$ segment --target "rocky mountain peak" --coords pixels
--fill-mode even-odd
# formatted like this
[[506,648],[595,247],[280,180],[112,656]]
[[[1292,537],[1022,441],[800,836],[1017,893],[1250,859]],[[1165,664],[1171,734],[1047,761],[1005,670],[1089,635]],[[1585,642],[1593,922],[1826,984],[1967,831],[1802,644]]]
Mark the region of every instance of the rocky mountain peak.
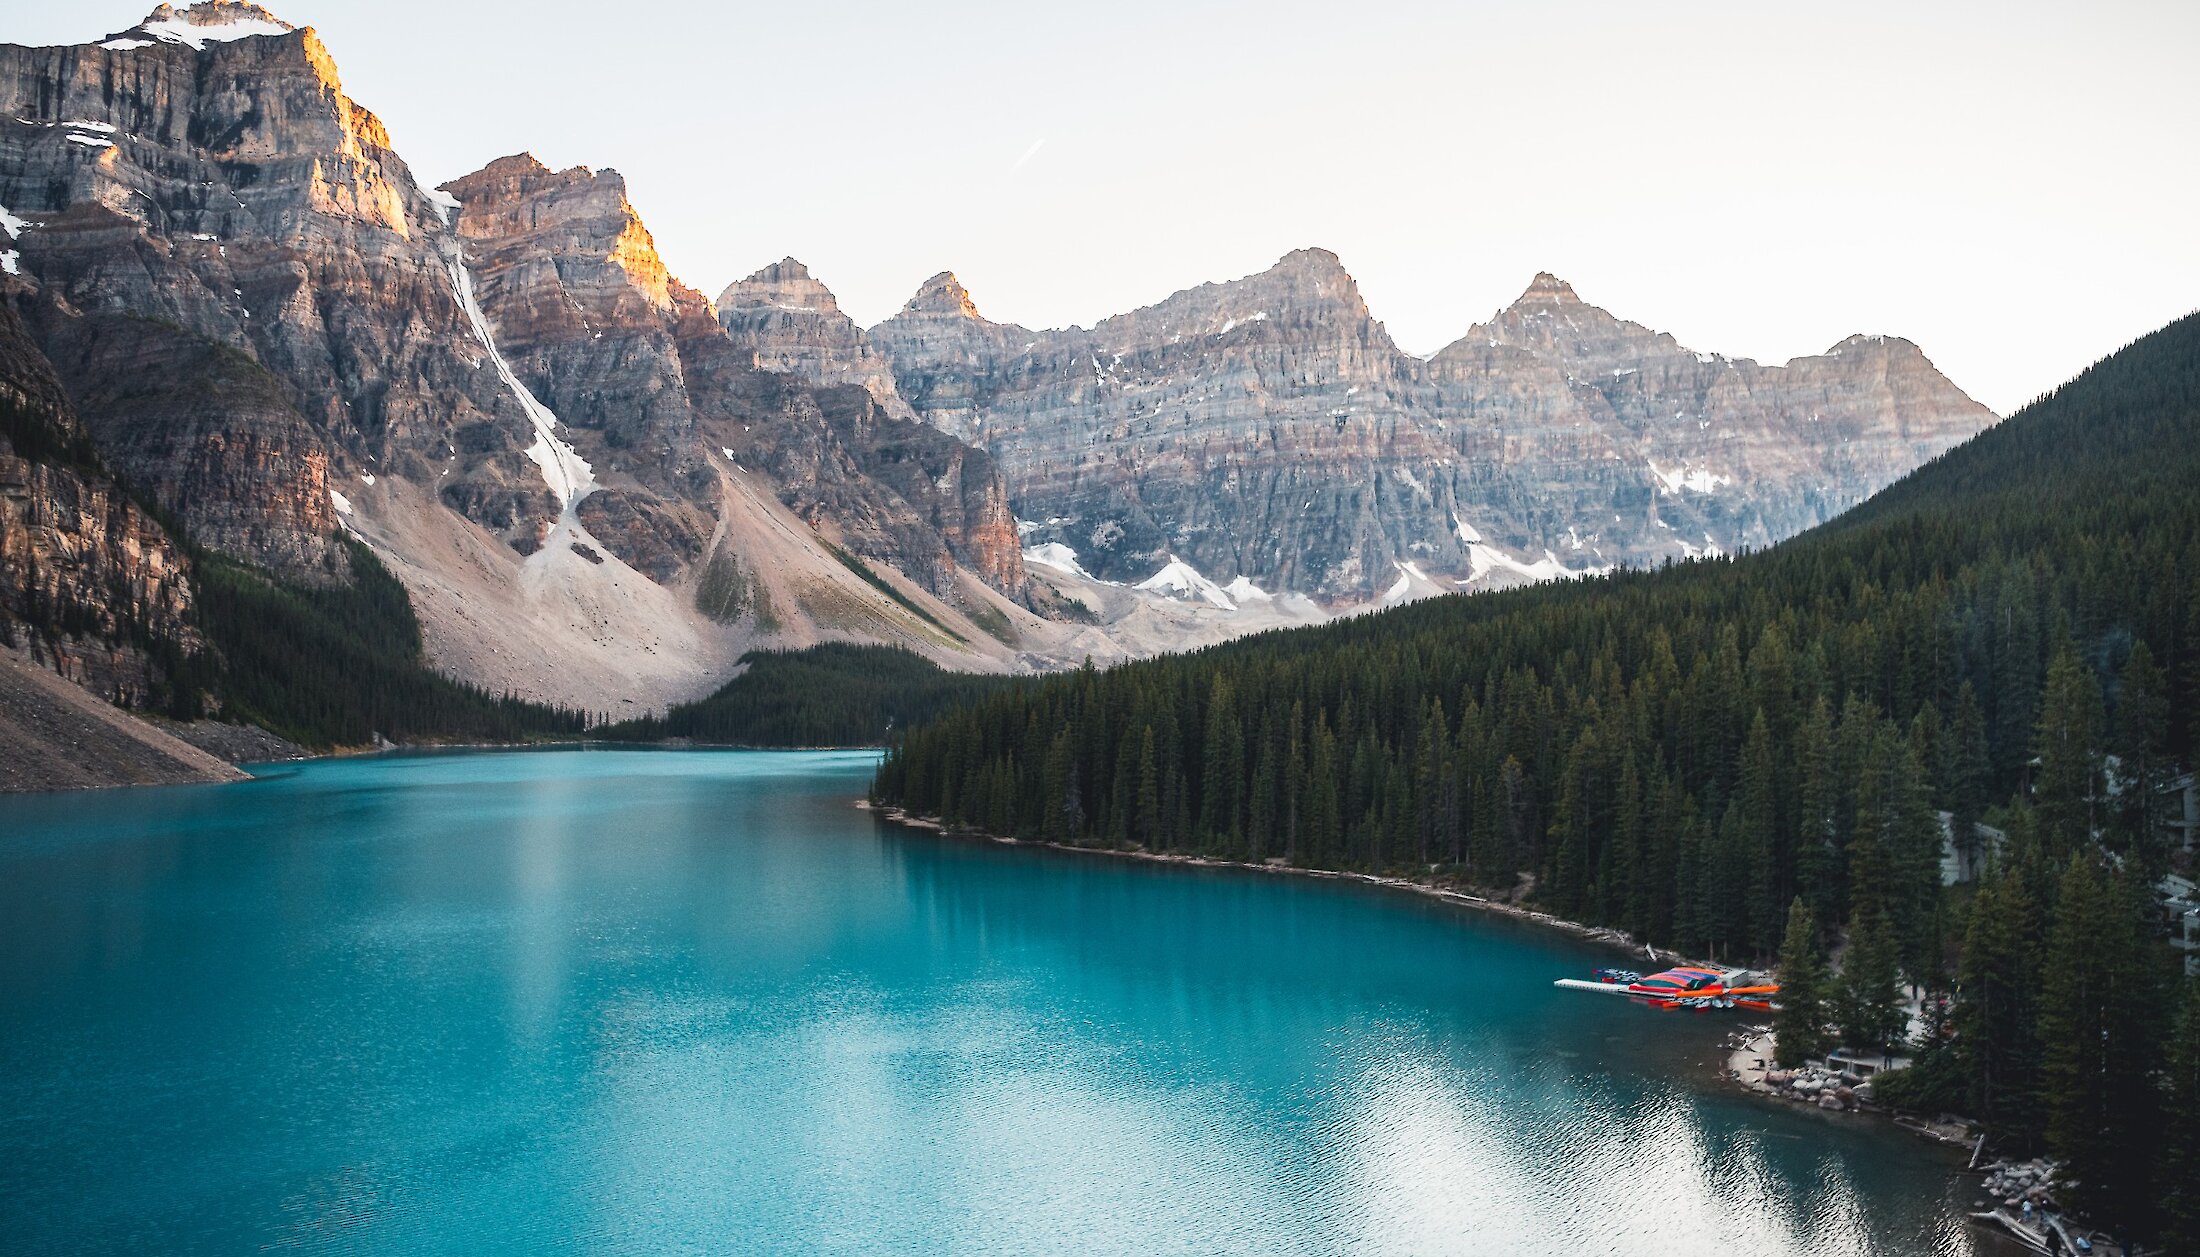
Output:
[[468,177],[508,178],[538,176],[550,174],[550,169],[530,152],[522,152],[494,159],[473,176]]
[[925,281],[904,308],[904,313],[930,313],[958,315],[983,322],[983,318],[967,290],[952,272],[943,271]]
[[157,7],[138,25],[108,38],[101,46],[113,50],[147,46],[155,42],[182,45],[201,51],[208,43],[227,42],[256,36],[289,34],[299,29],[259,5],[235,0],[203,0],[180,9],[165,2]]
[[1221,287],[1241,287],[1250,291],[1279,289],[1303,301],[1310,298],[1319,302],[1338,301],[1348,307],[1347,317],[1364,316],[1366,311],[1355,280],[1334,252],[1309,246],[1287,253],[1265,272]]
[[1438,355],[1478,357],[1482,348],[1502,345],[1524,350],[1580,370],[1597,371],[1616,369],[1645,356],[1683,356],[1690,353],[1670,336],[1615,316],[1606,310],[1583,300],[1569,283],[1547,272],[1539,272],[1517,299]]
[[[627,287],[660,312],[672,308],[669,274],[641,217],[626,198],[624,179],[616,170],[576,166],[553,172],[529,153],[498,158],[479,170],[441,186],[463,206],[454,226],[469,243],[470,261],[478,249],[518,247],[541,250],[552,258],[570,297],[607,318]],[[593,289],[593,299],[578,295]]]
[[1310,277],[1318,279],[1335,279],[1350,283],[1354,282],[1338,256],[1332,251],[1317,247],[1307,247],[1294,250],[1284,255],[1270,268],[1270,272]]
[[721,292],[717,303],[721,310],[766,307],[782,310],[838,314],[837,300],[829,289],[811,276],[805,265],[793,257],[786,257],[753,273],[743,280],[730,284]]
[[1538,272],[1530,284],[1513,304],[1514,307],[1541,305],[1585,305],[1569,283],[1547,272]]
[[1848,336],[1829,349],[1826,356],[1837,356],[1847,352],[1883,353],[1905,356],[1913,355],[1922,356],[1922,352],[1914,342],[1898,336],[1859,333]]

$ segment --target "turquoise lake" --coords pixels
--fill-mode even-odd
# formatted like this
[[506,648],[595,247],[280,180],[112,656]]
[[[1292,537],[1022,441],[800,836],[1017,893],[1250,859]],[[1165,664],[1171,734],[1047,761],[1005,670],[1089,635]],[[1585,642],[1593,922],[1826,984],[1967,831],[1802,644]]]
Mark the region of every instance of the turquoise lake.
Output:
[[1810,1254],[1971,1252],[1959,1160],[1886,1126],[1778,1106],[1720,1088],[1711,1077],[1730,1015],[1671,1014],[1552,989],[1615,953],[1522,923],[1353,884],[1007,847],[895,828],[856,808],[874,758],[866,753],[559,751],[391,756],[275,766],[247,784],[0,798],[0,1252],[1140,1253]]

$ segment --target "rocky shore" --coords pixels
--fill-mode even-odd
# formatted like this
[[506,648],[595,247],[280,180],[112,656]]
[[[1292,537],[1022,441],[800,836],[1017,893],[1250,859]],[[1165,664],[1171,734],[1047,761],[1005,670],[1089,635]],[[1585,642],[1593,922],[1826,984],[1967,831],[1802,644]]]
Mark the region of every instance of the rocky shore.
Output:
[[229,764],[10,651],[0,650],[0,792],[40,791],[130,785],[233,781],[246,776]]

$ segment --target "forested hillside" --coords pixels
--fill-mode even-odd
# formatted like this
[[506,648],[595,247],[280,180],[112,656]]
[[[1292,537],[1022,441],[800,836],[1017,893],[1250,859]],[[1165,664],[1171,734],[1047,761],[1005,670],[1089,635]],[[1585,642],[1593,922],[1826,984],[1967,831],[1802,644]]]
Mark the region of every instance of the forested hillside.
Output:
[[[1767,959],[1785,942],[1799,965],[1842,938],[1850,948],[1829,1019],[1854,1043],[1897,1037],[1896,979],[1965,988],[1921,1078],[2022,1142],[2043,1139],[2070,1160],[2082,1203],[2106,1217],[2146,1221],[2150,1176],[2106,1158],[2159,1145],[2157,1056],[2176,996],[2147,888],[2172,859],[2160,827],[2161,788],[2191,757],[2200,722],[2200,315],[2147,336],[1837,521],[1764,553],[1470,598],[1454,598],[999,693],[910,734],[883,763],[874,788],[880,800],[997,834],[1427,875],[1478,885],[1700,956]],[[1953,813],[1957,835],[1991,812],[2012,834],[1974,908],[1942,891],[1940,809]]]
[[203,693],[212,695],[224,719],[255,723],[311,748],[366,744],[377,735],[397,741],[519,741],[531,738],[579,736],[588,725],[588,714],[496,695],[447,677],[426,663],[420,626],[405,588],[363,543],[346,538],[350,580],[321,586],[305,585],[210,551],[198,551],[193,575],[197,623],[213,650],[179,661],[179,717],[200,715]]
[[875,746],[898,735],[899,731],[1013,683],[1005,676],[947,672],[923,657],[903,648],[859,643],[826,643],[794,651],[753,651],[742,658],[743,672],[704,699],[672,706],[662,717],[651,716],[593,730],[590,736],[607,740],[648,741],[675,738],[730,745],[784,747]]

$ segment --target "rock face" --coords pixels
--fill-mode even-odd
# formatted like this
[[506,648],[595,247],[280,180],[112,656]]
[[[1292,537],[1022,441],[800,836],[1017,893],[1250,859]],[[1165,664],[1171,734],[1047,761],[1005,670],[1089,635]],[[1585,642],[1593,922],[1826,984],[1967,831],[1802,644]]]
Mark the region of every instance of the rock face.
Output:
[[[363,537],[409,586],[437,664],[489,688],[600,710],[631,698],[651,705],[708,691],[748,647],[847,638],[905,643],[955,667],[1008,668],[1180,646],[1190,611],[1252,625],[1304,621],[1334,608],[1767,542],[1816,522],[1992,420],[1902,340],[1860,338],[1780,368],[1700,354],[1594,308],[1545,275],[1516,304],[1427,362],[1399,352],[1334,254],[1301,249],[1247,280],[1201,286],[1091,328],[1037,332],[988,320],[953,274],[935,275],[895,317],[864,334],[801,264],[787,259],[727,288],[717,307],[670,274],[616,172],[504,158],[435,192],[420,187],[376,116],[350,99],[320,38],[249,4],[208,0],[81,47],[0,46],[0,290],[96,457],[83,469],[17,454],[9,482],[21,535],[127,582],[167,616],[182,584],[98,466],[126,475],[203,543],[305,580],[346,580],[339,536]],[[1048,623],[1074,597],[1101,623]],[[1137,620],[1135,648],[1101,639]]]
[[1512,536],[1555,538],[1634,563],[1773,542],[1820,523],[1995,421],[1993,416],[1938,372],[1914,344],[1898,338],[1854,335],[1823,354],[1776,367],[1683,348],[1672,338],[1583,302],[1566,282],[1541,273],[1515,303],[1434,356],[1427,365],[1441,421],[1461,455],[1513,465],[1549,486],[1542,502],[1526,511],[1494,511]]
[[[311,30],[292,30],[255,6],[223,3],[157,11],[143,24],[92,47],[0,48],[0,202],[29,228],[18,233],[32,322],[118,467],[153,487],[212,542],[297,575],[340,571],[331,546],[337,523],[325,480],[332,468],[439,474],[453,433],[476,423],[505,430],[465,470],[504,462],[510,481],[524,465],[524,425],[468,346],[437,239],[442,225],[373,115],[344,96],[333,60]],[[177,375],[141,369],[182,356],[193,366]]]
[[[13,303],[103,458],[181,518],[196,540],[306,580],[345,580],[339,529],[366,538],[414,592],[436,661],[488,687],[599,709],[632,696],[652,704],[709,690],[750,644],[801,644],[825,635],[903,641],[951,659],[984,639],[962,612],[998,618],[1001,596],[1031,601],[1005,490],[990,460],[850,382],[824,388],[758,368],[755,350],[733,342],[707,300],[670,276],[614,171],[549,171],[528,157],[507,158],[452,185],[465,201],[420,187],[374,115],[348,98],[320,38],[252,5],[215,0],[180,10],[162,6],[138,26],[88,46],[0,48],[0,253]],[[779,592],[774,604],[748,599],[736,624],[701,609],[700,584],[742,563],[744,589]],[[833,548],[906,575],[930,606],[923,621],[834,556]],[[968,666],[1006,666],[998,652]]]
[[90,455],[90,446],[53,371],[29,339],[12,308],[0,303],[0,650],[18,651],[110,702],[144,707],[162,678],[152,653],[157,647],[184,654],[204,646],[188,619],[191,607],[188,561],[154,519],[127,497]]
[[753,351],[760,368],[793,375],[820,385],[855,385],[864,388],[889,415],[906,420],[915,414],[898,392],[890,363],[871,346],[863,330],[840,310],[832,293],[798,261],[790,256],[726,287],[716,301],[718,318],[734,342]]
[[1238,575],[1267,590],[1300,590],[1336,602],[1524,580],[1766,544],[1819,522],[1994,421],[1904,340],[1855,336],[1822,356],[1773,367],[1696,352],[1581,301],[1564,282],[1542,274],[1517,302],[1427,362],[1398,351],[1333,253],[1308,248],[1245,280],[1200,286],[1091,328],[1038,332],[988,321],[952,274],[935,276],[869,339],[892,362],[898,390],[928,422],[990,450],[1001,462],[1030,544],[1066,548],[1093,575],[1136,582],[1180,559],[1218,583]]
[[627,562],[664,584],[701,557],[712,533],[713,456],[725,465],[762,468],[780,488],[781,501],[859,556],[897,567],[934,593],[954,600],[958,568],[966,567],[1002,593],[1019,595],[1026,584],[1006,494],[986,456],[908,418],[894,418],[857,379],[811,386],[757,369],[756,354],[735,343],[706,299],[669,276],[616,171],[549,170],[530,156],[517,154],[443,186],[462,206],[455,220],[475,281],[475,295],[509,361],[533,393],[560,418],[597,485],[579,504],[587,529]]

